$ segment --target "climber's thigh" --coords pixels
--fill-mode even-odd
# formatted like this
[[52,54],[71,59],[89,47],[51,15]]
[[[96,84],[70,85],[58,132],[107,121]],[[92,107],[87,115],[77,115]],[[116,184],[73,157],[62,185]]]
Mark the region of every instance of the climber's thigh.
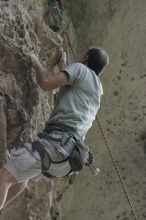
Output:
[[18,182],[22,182],[33,177],[37,176],[41,174],[41,163],[39,154],[36,152],[32,153],[31,150],[31,145],[28,144],[26,149],[25,147],[24,147],[17,150],[12,153],[10,158],[3,167],[7,169],[12,176],[14,176],[17,181]]

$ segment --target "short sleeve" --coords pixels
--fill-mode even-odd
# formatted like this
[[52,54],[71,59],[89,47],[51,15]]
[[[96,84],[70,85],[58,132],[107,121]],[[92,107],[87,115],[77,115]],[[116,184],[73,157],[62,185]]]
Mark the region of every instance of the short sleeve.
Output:
[[81,64],[79,63],[75,63],[73,64],[72,64],[67,67],[66,67],[64,71],[67,72],[68,76],[69,74],[69,82],[70,84],[74,84],[77,80],[79,80],[80,73],[81,69]]

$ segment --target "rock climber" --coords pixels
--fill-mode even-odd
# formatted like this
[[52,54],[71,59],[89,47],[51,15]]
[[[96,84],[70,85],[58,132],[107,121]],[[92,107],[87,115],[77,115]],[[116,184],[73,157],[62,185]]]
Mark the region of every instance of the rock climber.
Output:
[[30,55],[32,67],[35,69],[37,84],[45,91],[50,91],[56,88],[60,88],[54,108],[50,117],[46,123],[43,132],[39,133],[37,139],[31,143],[26,143],[19,149],[13,152],[10,158],[0,170],[0,210],[19,195],[24,189],[30,179],[39,175],[42,174],[51,178],[56,177],[62,177],[80,171],[89,160],[89,152],[83,143],[87,132],[92,125],[92,123],[100,106],[100,100],[103,93],[103,89],[99,77],[103,72],[109,61],[107,53],[101,48],[92,48],[87,51],[85,55],[81,60],[66,67],[66,55],[63,51],[58,66],[60,70],[58,74],[52,74],[47,71],[40,62],[38,58],[33,54]]

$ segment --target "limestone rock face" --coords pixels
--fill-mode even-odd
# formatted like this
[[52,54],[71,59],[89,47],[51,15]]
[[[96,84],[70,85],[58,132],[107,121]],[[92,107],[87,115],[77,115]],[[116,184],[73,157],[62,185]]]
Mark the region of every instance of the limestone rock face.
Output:
[[[51,19],[51,6],[48,5],[48,1],[29,1],[0,1],[0,82],[0,165],[4,164],[11,151],[20,147],[26,142],[33,140],[37,134],[44,126],[45,120],[47,120],[52,109],[53,103],[53,93],[44,92],[38,87],[28,54],[31,53],[35,53],[50,72],[55,72],[56,65],[56,61],[60,47],[62,47],[62,38],[49,27],[49,25],[60,25],[59,21],[54,20],[57,16]],[[39,182],[34,185],[30,182],[29,186],[29,190],[27,190],[12,204],[5,209],[0,219],[4,220],[9,219],[13,220],[20,219],[46,219],[50,219],[50,212],[53,205],[52,195],[53,193],[53,184],[52,180],[47,183],[41,179]]]
[[[74,49],[79,59],[90,46],[100,46],[105,48],[109,54],[110,60],[110,65],[101,79],[104,89],[104,95],[101,102],[101,108],[98,114],[99,119],[120,172],[139,220],[145,220],[146,216],[145,204],[146,200],[145,175],[145,145],[145,123],[146,107],[145,102],[146,66],[145,62],[146,52],[145,38],[146,34],[145,20],[146,16],[146,1],[129,0],[84,0],[72,1],[62,0],[65,9],[67,29]],[[28,54],[35,53],[48,70],[55,73],[57,69],[56,65],[59,49],[63,45],[67,50],[68,59],[74,62],[68,41],[64,46],[61,21],[63,20],[62,12],[58,14],[53,0],[18,0],[8,1],[0,0],[0,121],[0,166],[4,163],[12,150],[20,147],[25,142],[33,140],[44,125],[53,107],[54,94],[44,92],[38,87]],[[0,219],[21,220],[87,220],[118,220],[135,220],[110,156],[96,120],[87,138],[87,142],[95,154],[95,162],[101,171],[100,175],[94,178],[86,168],[75,180],[66,178],[58,181],[47,181],[30,182],[29,187],[23,194],[4,210]]]

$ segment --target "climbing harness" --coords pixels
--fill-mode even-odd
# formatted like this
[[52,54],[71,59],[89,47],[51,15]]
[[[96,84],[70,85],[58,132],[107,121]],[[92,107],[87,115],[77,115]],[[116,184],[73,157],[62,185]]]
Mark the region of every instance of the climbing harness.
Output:
[[[116,171],[121,183],[121,185],[126,196],[128,202],[132,211],[133,215],[135,219],[136,220],[138,220],[138,217],[137,216],[134,208],[130,197],[128,193],[127,189],[124,182],[119,169],[117,164],[112,153],[109,145],[106,138],[104,133],[103,130],[103,129],[99,120],[97,116],[96,115],[96,120],[98,124],[104,140],[107,148],[111,157],[112,161]],[[62,26],[64,33],[65,34],[68,41],[69,46],[71,50],[73,57],[76,63],[76,61],[77,61],[71,41],[69,35],[67,31],[64,23],[62,23]],[[65,42],[65,38],[64,36],[64,40]],[[58,10],[59,12],[59,7]],[[57,5],[56,6],[57,8]]]
[[[65,176],[69,175],[69,174],[78,172],[84,168],[84,166],[89,166],[92,171],[94,170],[94,175],[98,173],[93,164],[93,155],[89,148],[85,145],[83,141],[81,141],[77,133],[73,132],[70,128],[64,125],[60,124],[54,124],[50,125],[50,124],[45,127],[44,131],[38,134],[39,139],[33,142],[32,145],[32,152],[38,151],[37,152],[39,153],[41,160],[42,168],[41,166],[42,174],[48,178],[52,178],[56,177],[49,173],[49,169],[51,165],[65,163],[63,162],[68,161],[70,166],[70,170]],[[49,142],[52,141],[58,142],[60,146],[64,149],[67,149],[68,145],[66,144],[71,143],[73,144],[73,148],[71,152],[68,157],[67,157],[63,160],[57,162],[53,161],[51,157],[47,151],[44,147],[44,145],[40,140],[40,139],[44,139]],[[51,133],[52,130],[54,132],[59,131],[61,134],[61,136],[57,137],[58,136],[54,137]]]
[[[71,155],[69,158],[69,162],[72,168],[72,171],[77,172],[75,171],[80,171],[85,165],[88,166],[92,174],[93,175],[95,176],[99,174],[100,170],[99,169],[95,167],[93,160],[93,154],[86,144],[81,140],[75,129],[69,127],[62,124],[57,124],[57,123],[52,125],[47,125],[46,126],[46,131],[48,126],[50,131],[50,126],[53,128],[54,129],[58,128],[57,127],[66,133],[69,133],[70,135],[73,139],[75,143],[75,147],[76,146]],[[53,127],[55,124],[55,127],[54,128]],[[75,167],[76,165],[76,169]]]

